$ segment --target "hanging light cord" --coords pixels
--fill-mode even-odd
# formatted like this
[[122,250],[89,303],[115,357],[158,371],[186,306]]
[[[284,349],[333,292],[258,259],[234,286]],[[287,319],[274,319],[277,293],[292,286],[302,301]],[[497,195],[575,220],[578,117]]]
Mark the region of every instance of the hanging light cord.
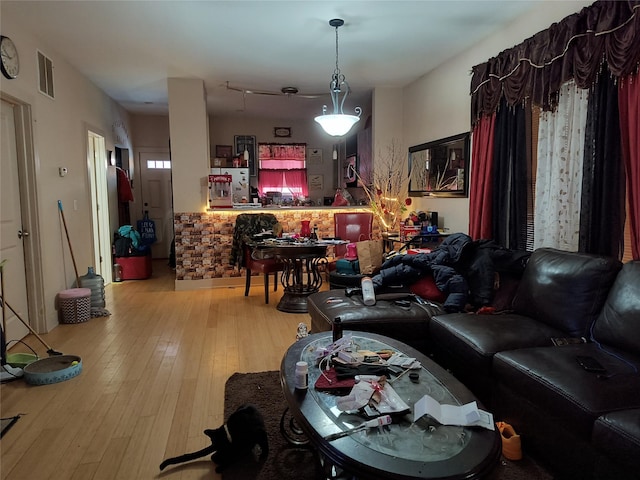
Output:
[[334,76],[338,79],[341,73],[339,67],[339,49],[338,34],[338,30],[339,26],[336,26],[335,29],[336,44],[335,48],[336,54],[336,64],[334,72]]

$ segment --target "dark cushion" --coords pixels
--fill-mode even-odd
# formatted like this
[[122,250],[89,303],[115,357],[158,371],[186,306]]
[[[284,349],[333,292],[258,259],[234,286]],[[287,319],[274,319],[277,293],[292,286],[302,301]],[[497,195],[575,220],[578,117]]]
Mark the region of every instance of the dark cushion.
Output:
[[425,299],[437,302],[442,303],[446,300],[446,296],[438,287],[433,276],[431,275],[426,275],[410,285],[410,292]]
[[[585,344],[532,348],[507,351],[496,354],[493,361],[493,373],[499,384],[506,387],[524,397],[565,424],[572,430],[584,438],[590,438],[593,425],[596,419],[605,413],[620,409],[640,408],[640,376],[633,370],[640,365],[640,356],[626,355],[623,360],[620,352],[591,343]],[[602,375],[584,370],[575,359],[577,355],[592,356],[606,368],[606,374]]]
[[625,350],[632,351],[640,354],[640,261],[633,261],[625,264],[616,279],[610,291],[601,313],[593,327],[593,336],[596,341]]
[[525,269],[513,302],[513,308],[517,313],[531,317],[566,332],[567,336],[581,337],[588,335],[588,330],[600,312],[613,282],[622,265],[617,259],[594,255],[561,251],[549,248],[540,248],[533,252]]
[[[408,307],[397,305],[393,299],[382,299],[386,294],[376,294],[377,301],[375,305],[369,306],[364,305],[361,296],[356,294],[350,297],[346,296],[344,291],[338,290],[330,290],[314,293],[307,298],[307,305],[312,324],[311,329],[313,333],[331,330],[334,319],[340,316],[344,331],[355,330],[381,334],[401,341],[419,350],[424,351],[428,333],[428,324],[433,314],[443,313],[442,309],[437,306],[421,305],[412,300]],[[406,293],[391,294],[387,297],[407,297]]]
[[640,409],[632,409],[607,413],[596,420],[593,431],[592,439],[595,446],[603,451],[614,460],[625,464],[640,474]]
[[490,371],[493,355],[501,351],[527,347],[548,346],[552,345],[551,338],[564,335],[561,331],[550,326],[521,315],[508,313],[492,315],[482,315],[471,313],[453,313],[432,317],[429,327],[430,340],[441,351],[453,352],[458,359],[467,364],[469,369],[479,368],[485,371]]

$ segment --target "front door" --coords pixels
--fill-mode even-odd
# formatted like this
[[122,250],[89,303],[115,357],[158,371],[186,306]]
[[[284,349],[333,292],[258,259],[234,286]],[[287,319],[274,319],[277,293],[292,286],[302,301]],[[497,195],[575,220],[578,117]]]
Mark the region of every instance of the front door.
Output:
[[3,320],[7,341],[19,340],[28,334],[28,330],[20,321],[12,309],[26,322],[29,323],[24,248],[23,242],[28,234],[23,228],[21,216],[21,208],[14,114],[12,105],[3,100],[1,102],[0,139],[2,137],[0,157],[0,262],[3,262],[2,297],[7,302],[3,311],[6,316]]
[[143,207],[142,215],[147,210],[149,218],[155,222],[157,240],[152,246],[152,258],[162,259],[168,258],[173,234],[172,179],[170,153],[166,152],[143,152],[139,153],[140,163],[142,203]]

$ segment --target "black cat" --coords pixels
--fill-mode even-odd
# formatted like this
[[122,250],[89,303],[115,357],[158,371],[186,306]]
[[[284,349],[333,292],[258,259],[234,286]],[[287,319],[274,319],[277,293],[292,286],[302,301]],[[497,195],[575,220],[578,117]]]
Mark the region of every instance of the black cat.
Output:
[[230,415],[225,424],[216,429],[207,429],[203,431],[211,439],[211,446],[198,451],[167,459],[160,464],[160,471],[168,466],[190,461],[212,453],[211,460],[217,464],[216,472],[220,473],[225,468],[238,459],[251,453],[256,446],[260,447],[260,460],[263,461],[268,456],[268,439],[263,417],[261,413],[254,405],[247,404],[240,407]]

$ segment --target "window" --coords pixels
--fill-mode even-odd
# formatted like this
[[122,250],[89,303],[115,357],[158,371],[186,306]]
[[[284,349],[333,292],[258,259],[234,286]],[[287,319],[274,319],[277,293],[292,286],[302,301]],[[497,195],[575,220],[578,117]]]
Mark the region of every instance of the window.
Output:
[[306,167],[306,144],[265,144],[259,144],[259,172],[258,189],[261,195],[267,195],[267,192],[278,192],[284,200],[294,200],[308,196],[307,172]]
[[147,160],[147,168],[150,169],[171,169],[171,161],[169,160]]

